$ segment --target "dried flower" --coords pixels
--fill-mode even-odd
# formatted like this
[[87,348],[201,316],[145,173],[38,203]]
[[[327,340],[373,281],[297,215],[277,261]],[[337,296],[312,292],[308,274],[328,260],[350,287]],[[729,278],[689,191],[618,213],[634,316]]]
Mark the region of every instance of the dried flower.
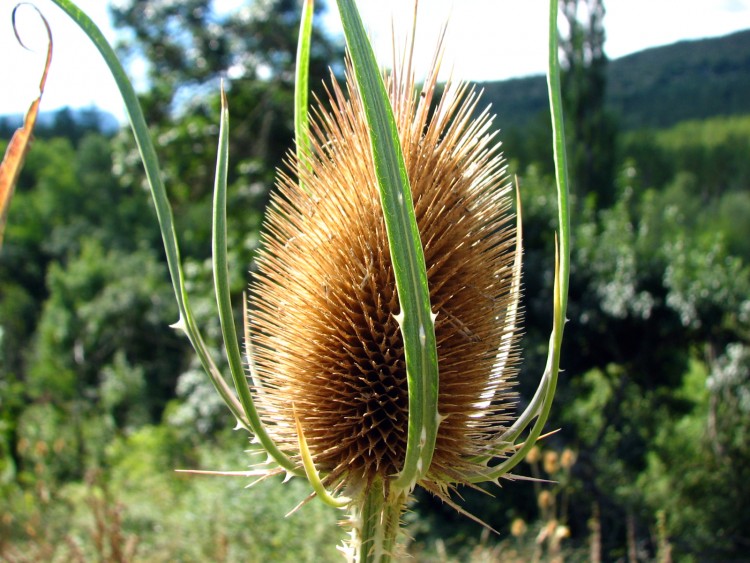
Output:
[[544,511],[552,507],[554,502],[554,498],[551,492],[547,490],[544,490],[539,493],[537,500],[539,508]]
[[559,470],[560,465],[559,460],[559,455],[554,451],[546,451],[543,457],[543,466],[544,470],[547,474],[551,475],[555,473]]
[[560,461],[560,465],[567,471],[571,469],[576,462],[577,458],[577,453],[567,447],[562,453]]
[[524,520],[520,518],[516,518],[512,521],[510,530],[512,536],[518,538],[524,535],[527,529],[527,526]]
[[[385,484],[402,468],[407,442],[408,392],[402,337],[396,318],[399,307],[365,116],[351,71],[347,76],[348,97],[334,82],[330,91],[330,112],[320,105],[313,115],[309,168],[299,166],[301,183],[290,175],[282,175],[267,215],[265,243],[251,295],[253,344],[258,377],[255,383],[259,411],[276,443],[292,457],[298,449],[297,416],[316,466],[328,485],[359,492],[381,479]],[[471,458],[492,455],[507,424],[514,396],[511,389],[517,361],[518,289],[514,271],[516,240],[506,168],[485,110],[476,119],[477,96],[462,85],[448,85],[435,110],[438,56],[434,68],[418,96],[408,62],[387,80],[402,145],[425,255],[438,349],[440,422],[433,460],[422,486],[440,494],[480,466]]]
[[529,451],[525,458],[525,461],[530,464],[538,463],[541,457],[541,449],[537,446],[533,446]]

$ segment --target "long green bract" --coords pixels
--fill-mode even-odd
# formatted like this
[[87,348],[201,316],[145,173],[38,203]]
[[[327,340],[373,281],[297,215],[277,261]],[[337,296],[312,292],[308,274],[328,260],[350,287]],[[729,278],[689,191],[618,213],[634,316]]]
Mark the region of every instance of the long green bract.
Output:
[[[561,345],[563,332],[562,328],[567,310],[570,262],[570,220],[569,197],[569,181],[560,76],[560,69],[558,53],[558,31],[557,26],[558,0],[550,0],[549,33],[548,64],[548,92],[550,103],[553,137],[553,146],[558,198],[558,217],[560,233],[559,252],[559,272],[560,282],[558,294],[559,308],[556,312],[557,319],[561,326],[556,344]],[[559,368],[559,353],[556,361]]]
[[392,484],[396,489],[409,490],[428,472],[434,450],[439,419],[437,410],[438,392],[438,367],[433,315],[431,310],[424,255],[415,216],[410,187],[393,112],[383,80],[359,14],[353,0],[337,0],[347,43],[366,116],[378,184],[399,299],[400,311],[397,317],[403,337],[407,372],[409,417],[406,455],[403,468]]
[[220,128],[214,191],[212,234],[212,253],[214,285],[221,328],[231,374],[242,407],[257,440],[281,467],[298,475],[305,475],[286,455],[279,450],[266,431],[255,406],[244,372],[232,310],[228,277],[226,212],[227,188],[229,116],[225,92],[222,87],[221,96],[221,109]]
[[243,427],[252,430],[248,420],[243,412],[242,406],[222,376],[210,355],[195,321],[185,288],[178,243],[174,227],[172,210],[161,178],[158,160],[143,114],[133,87],[114,52],[101,32],[89,17],[69,0],[53,0],[84,32],[97,48],[104,59],[121,93],[150,188],[156,211],[180,317],[174,327],[183,331],[188,337],[212,383],[227,406]]
[[[310,148],[308,108],[309,74],[309,65],[314,7],[314,0],[305,0],[303,5],[296,59],[295,94],[295,111],[294,115],[297,162],[299,167],[309,169],[310,165],[308,155]],[[301,178],[299,179],[300,187],[304,188]]]
[[549,17],[548,66],[548,88],[553,134],[553,149],[556,175],[559,229],[559,242],[556,238],[553,329],[550,337],[547,361],[541,382],[531,402],[508,432],[500,438],[500,442],[512,444],[534,420],[533,425],[520,448],[504,461],[468,477],[471,482],[495,480],[506,474],[522,460],[539,438],[548,419],[557,384],[564,326],[566,319],[569,279],[570,247],[569,186],[560,81],[560,71],[558,53],[558,31],[557,26],[558,0],[550,0]]

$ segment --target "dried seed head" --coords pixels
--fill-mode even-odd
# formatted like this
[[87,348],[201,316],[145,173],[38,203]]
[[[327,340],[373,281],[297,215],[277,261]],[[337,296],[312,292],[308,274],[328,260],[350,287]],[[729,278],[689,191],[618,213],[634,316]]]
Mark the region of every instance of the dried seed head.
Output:
[[548,451],[544,453],[543,462],[543,467],[545,472],[549,475],[556,473],[559,469],[559,457],[556,451]]
[[576,452],[568,448],[563,450],[560,460],[560,465],[564,470],[569,471],[576,462],[577,458]]
[[511,524],[511,535],[518,538],[524,535],[527,530],[527,526],[524,520],[520,518],[515,518]]
[[538,463],[541,457],[541,451],[538,446],[534,445],[528,452],[525,458],[525,461],[530,464]]
[[[361,490],[378,478],[387,481],[401,469],[406,451],[408,412],[407,377],[401,333],[394,316],[400,311],[363,108],[351,72],[347,76],[348,97],[334,82],[329,93],[331,110],[316,109],[312,123],[310,170],[300,166],[299,181],[282,174],[267,214],[265,242],[251,292],[251,324],[258,378],[254,383],[261,415],[279,446],[294,456],[298,445],[293,410],[293,404],[315,463],[330,484]],[[470,457],[491,455],[507,422],[516,360],[518,289],[513,277],[516,240],[504,161],[489,129],[491,120],[486,111],[474,119],[478,97],[464,86],[448,85],[435,108],[438,58],[422,91],[416,96],[409,61],[387,79],[408,172],[426,262],[438,349],[440,424],[432,463],[423,485],[439,493],[475,468]]]

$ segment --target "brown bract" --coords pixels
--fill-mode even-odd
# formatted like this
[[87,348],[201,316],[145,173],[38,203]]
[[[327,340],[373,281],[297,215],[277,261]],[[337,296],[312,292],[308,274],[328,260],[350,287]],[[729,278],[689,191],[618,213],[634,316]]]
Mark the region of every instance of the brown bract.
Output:
[[[48,44],[46,59],[39,86],[39,95],[31,104],[24,118],[23,126],[15,131],[6,149],[5,154],[0,165],[0,248],[2,245],[8,211],[13,194],[27,154],[30,149],[42,96],[45,88],[46,81],[52,58],[53,44],[51,30],[47,21],[38,9],[32,6],[41,19],[47,32]],[[20,4],[14,7],[12,14],[14,32],[19,43],[23,45],[15,26],[16,14]]]
[[[346,81],[348,95],[334,83],[330,88],[330,112],[319,106],[313,114],[310,167],[299,172],[303,188],[295,178],[298,164],[292,163],[293,174],[282,174],[267,214],[264,242],[251,292],[250,321],[258,376],[253,386],[261,416],[282,449],[295,456],[298,448],[293,405],[315,462],[326,483],[358,491],[379,478],[387,483],[402,467],[407,444],[408,393],[402,336],[395,318],[399,305],[364,113],[351,71]],[[517,242],[504,160],[489,128],[491,119],[485,111],[476,118],[477,96],[462,85],[449,85],[435,106],[438,58],[423,89],[416,91],[409,61],[387,79],[405,158],[427,267],[432,308],[435,313],[439,372],[439,413],[441,417],[433,460],[423,485],[436,492],[463,481],[462,475],[478,467],[471,458],[495,451],[497,439],[507,425],[517,361],[517,290],[512,277]]]

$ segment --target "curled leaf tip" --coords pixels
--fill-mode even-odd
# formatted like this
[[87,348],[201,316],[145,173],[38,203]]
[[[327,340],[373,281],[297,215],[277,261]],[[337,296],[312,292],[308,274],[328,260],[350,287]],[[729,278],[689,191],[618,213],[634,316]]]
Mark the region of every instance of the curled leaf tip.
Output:
[[338,508],[343,508],[347,506],[351,503],[351,499],[344,497],[334,498],[326,489],[320,479],[304,435],[303,429],[295,408],[294,403],[292,403],[293,415],[297,432],[300,454],[306,475],[316,495],[328,505]]
[[[51,62],[53,41],[50,27],[45,17],[35,6],[29,4],[38,14],[44,25],[47,33],[48,43],[46,60],[39,86],[39,95],[31,104],[25,116],[23,126],[16,130],[7,148],[3,160],[0,164],[0,247],[2,244],[8,211],[18,178],[33,138],[33,131],[37,118],[39,106],[46,82],[47,76]],[[12,14],[12,20],[15,37],[23,48],[28,49],[21,38],[16,25],[16,14],[19,7],[25,4],[20,4],[14,7]]]

